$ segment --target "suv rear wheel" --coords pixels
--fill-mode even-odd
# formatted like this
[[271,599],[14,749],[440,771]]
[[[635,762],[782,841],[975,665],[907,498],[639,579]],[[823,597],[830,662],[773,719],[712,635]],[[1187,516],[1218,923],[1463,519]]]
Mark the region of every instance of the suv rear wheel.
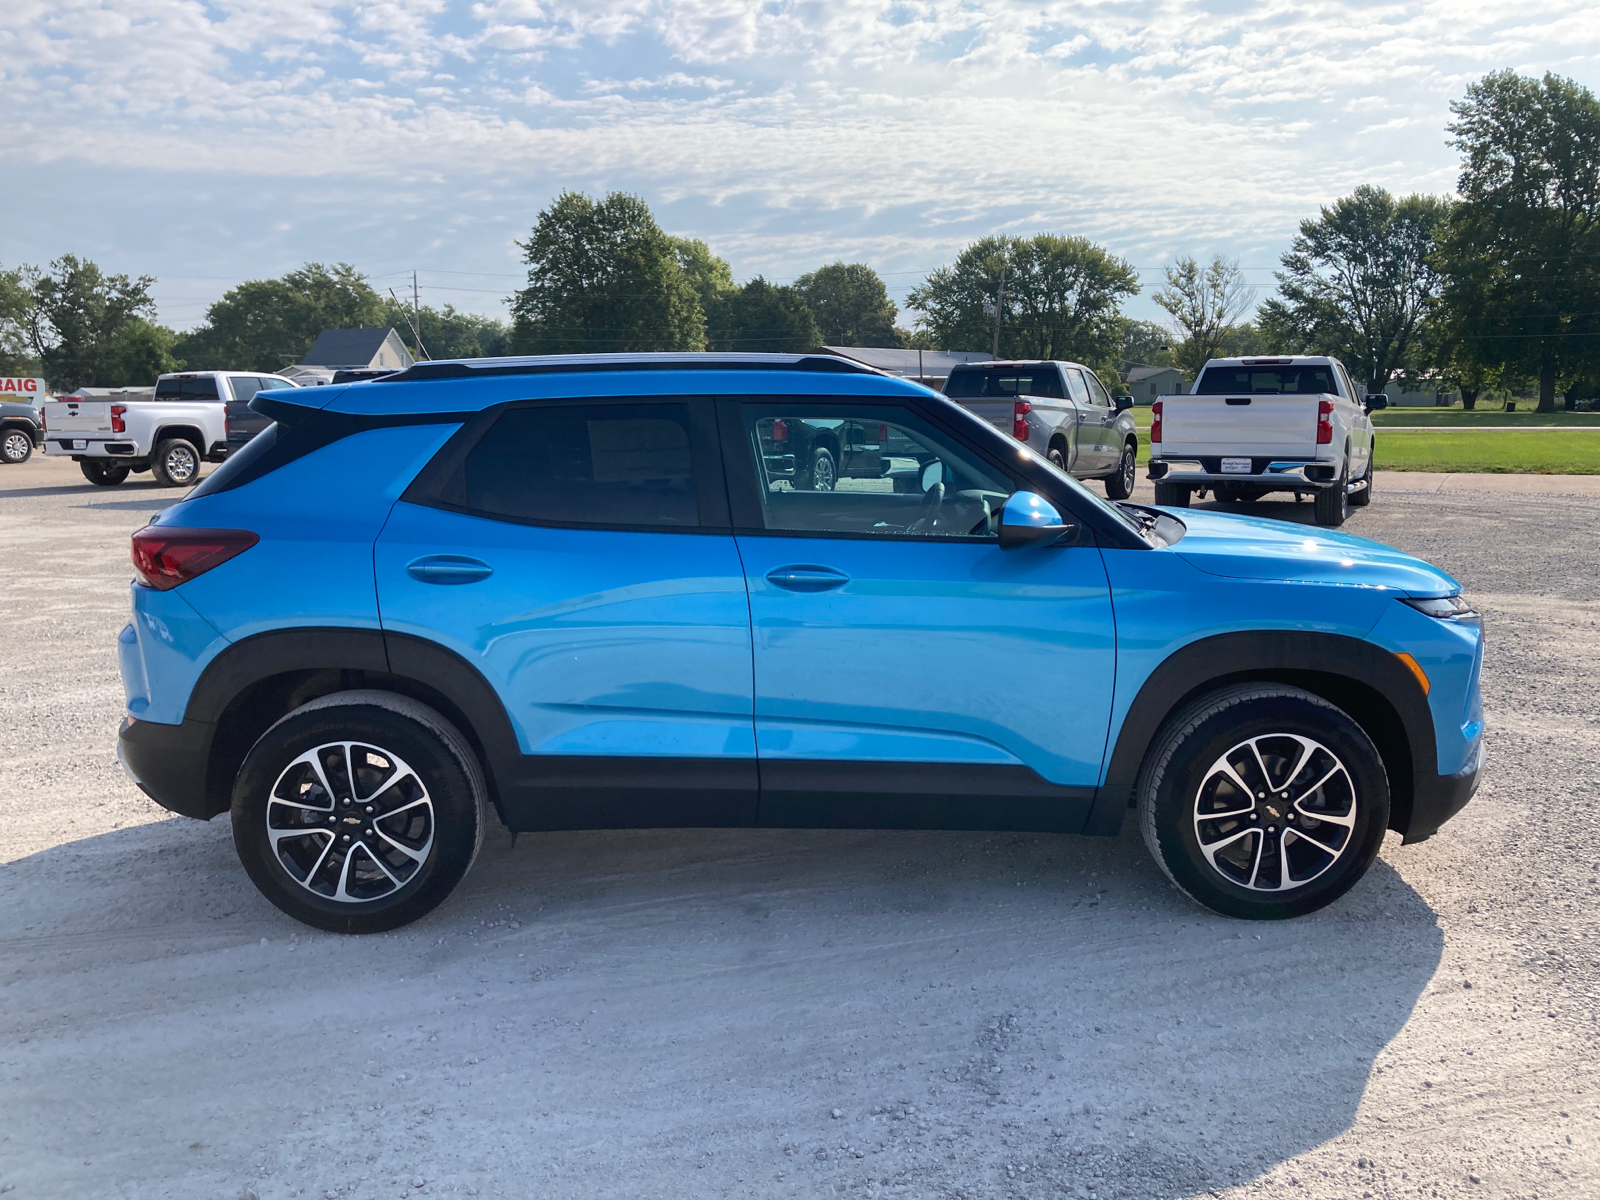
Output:
[[1157,736],[1141,770],[1137,790],[1141,829],[1151,853],[1173,883],[1197,902],[1224,915],[1247,919],[1283,919],[1315,911],[1343,895],[1367,872],[1381,846],[1389,815],[1388,781],[1380,756],[1363,730],[1345,712],[1307,691],[1282,685],[1248,684],[1219,690],[1182,709]]
[[478,760],[459,732],[434,710],[408,698],[380,691],[349,691],[311,701],[278,721],[258,740],[245,759],[234,785],[231,814],[235,845],[245,869],[262,893],[287,915],[320,929],[352,933],[382,932],[409,923],[437,907],[459,883],[479,852],[486,822],[485,785]]
[[159,485],[173,487],[186,487],[195,483],[199,477],[201,459],[198,449],[190,442],[181,438],[170,438],[158,444],[152,457],[150,468]]

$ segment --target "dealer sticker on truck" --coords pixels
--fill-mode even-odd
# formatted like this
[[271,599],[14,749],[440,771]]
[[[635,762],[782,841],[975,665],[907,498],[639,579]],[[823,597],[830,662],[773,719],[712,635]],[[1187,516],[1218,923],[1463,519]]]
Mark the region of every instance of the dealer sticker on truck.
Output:
[[1252,458],[1224,457],[1221,461],[1221,473],[1249,474],[1252,472]]

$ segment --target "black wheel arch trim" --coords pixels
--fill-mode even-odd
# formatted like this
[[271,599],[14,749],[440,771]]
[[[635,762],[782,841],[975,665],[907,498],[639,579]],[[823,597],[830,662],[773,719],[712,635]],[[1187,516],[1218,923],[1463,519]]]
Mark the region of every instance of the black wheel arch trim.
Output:
[[1183,647],[1161,662],[1142,684],[1116,734],[1104,779],[1084,833],[1116,835],[1128,808],[1135,802],[1134,787],[1142,761],[1165,721],[1193,698],[1220,687],[1251,681],[1274,682],[1301,687],[1337,705],[1361,725],[1383,757],[1391,791],[1390,828],[1405,835],[1408,843],[1429,835],[1464,803],[1442,812],[1463,788],[1437,775],[1437,743],[1427,698],[1408,669],[1392,654],[1368,641],[1343,635],[1302,631],[1252,631],[1211,636]]

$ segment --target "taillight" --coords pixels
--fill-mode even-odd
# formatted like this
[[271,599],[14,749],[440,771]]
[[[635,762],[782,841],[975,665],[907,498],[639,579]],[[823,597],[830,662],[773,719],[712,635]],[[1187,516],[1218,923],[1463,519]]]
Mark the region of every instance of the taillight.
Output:
[[123,405],[112,405],[110,409],[111,417],[111,429],[113,433],[126,433],[126,428],[124,418],[127,408]]
[[878,441],[880,446],[886,443],[888,439],[888,427],[886,423],[880,423],[878,430]]
[[787,422],[783,419],[779,418],[773,421],[772,438],[773,442],[786,442],[788,438]]
[[132,558],[137,582],[160,591],[169,590],[202,574],[250,548],[259,541],[258,535],[247,530],[150,526],[136,532],[132,538]]
[[1163,402],[1157,400],[1152,406],[1152,421],[1149,436],[1150,443],[1155,444],[1162,442],[1162,430]]
[[1019,400],[1014,403],[1013,428],[1013,434],[1016,439],[1026,442],[1031,434],[1027,417],[1031,410],[1031,402]]
[[1320,445],[1331,444],[1333,439],[1333,405],[1331,401],[1324,400],[1318,402],[1317,432],[1316,443]]

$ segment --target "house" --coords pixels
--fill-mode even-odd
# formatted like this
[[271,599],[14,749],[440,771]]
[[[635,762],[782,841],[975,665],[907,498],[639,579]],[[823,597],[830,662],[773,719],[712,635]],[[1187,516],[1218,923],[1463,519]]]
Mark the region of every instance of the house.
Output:
[[1458,398],[1455,394],[1441,390],[1437,385],[1424,382],[1409,384],[1395,379],[1385,386],[1384,393],[1391,407],[1447,407],[1455,403]]
[[1124,383],[1136,404],[1148,405],[1161,396],[1187,393],[1191,385],[1183,372],[1175,368],[1154,366],[1133,366],[1124,374]]
[[413,365],[415,360],[393,328],[324,329],[303,357],[302,362],[278,372],[304,386],[331,383],[335,371],[376,369],[403,370]]
[[992,360],[992,355],[984,352],[942,351],[888,348],[831,346],[817,346],[815,352],[849,359],[898,377],[910,379],[937,390],[941,390],[953,367],[966,363]]

